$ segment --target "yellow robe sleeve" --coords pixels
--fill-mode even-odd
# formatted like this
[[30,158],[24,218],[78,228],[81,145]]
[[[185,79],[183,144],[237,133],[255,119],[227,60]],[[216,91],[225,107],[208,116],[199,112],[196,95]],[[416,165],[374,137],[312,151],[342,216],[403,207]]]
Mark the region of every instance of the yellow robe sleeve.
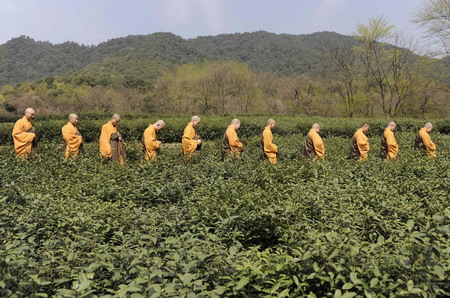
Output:
[[388,149],[388,159],[394,159],[397,157],[399,149],[399,147],[395,138],[394,134],[391,130],[387,128],[384,133],[384,135]]
[[266,154],[269,153],[278,153],[278,146],[274,144],[273,143],[273,135],[270,129],[265,129],[263,132],[264,151]]
[[144,135],[144,140],[145,146],[147,151],[155,151],[160,148],[160,143],[157,141],[156,136],[156,131],[152,124],[145,130]]
[[110,142],[111,136],[113,133],[117,132],[117,131],[113,125],[110,122],[102,126],[102,128],[99,140],[100,148],[100,153],[102,157],[107,158],[111,158],[112,156],[112,150]]
[[368,141],[368,139],[362,131],[361,131],[356,134],[355,135],[359,151],[360,151],[360,160],[364,160],[368,158],[368,154],[370,149],[370,145]]
[[195,129],[193,128],[191,124],[188,124],[184,130],[182,141],[183,152],[187,153],[191,153],[195,151],[198,145],[198,143],[196,139],[195,140],[196,134]]
[[425,130],[421,129],[420,132],[421,137],[424,145],[427,149],[428,155],[433,158],[436,158],[436,146],[434,142],[432,141],[430,136]]
[[69,158],[70,154],[73,154],[73,156],[78,156],[79,152],[79,148],[82,143],[82,137],[78,130],[73,124],[69,123],[62,127],[62,133],[63,139],[66,144],[65,159]]
[[242,151],[243,145],[239,140],[238,137],[236,130],[232,127],[230,127],[226,130],[226,134],[228,138],[230,147],[232,151]]
[[33,127],[30,121],[23,118],[18,120],[15,124],[13,128],[12,135],[14,142],[14,146],[16,155],[25,157],[27,155],[32,151],[32,144],[36,136],[33,132],[26,132]]
[[313,131],[310,134],[310,138],[311,138],[314,145],[314,148],[316,153],[319,158],[323,159],[325,154],[325,150],[323,141],[319,134],[317,132]]

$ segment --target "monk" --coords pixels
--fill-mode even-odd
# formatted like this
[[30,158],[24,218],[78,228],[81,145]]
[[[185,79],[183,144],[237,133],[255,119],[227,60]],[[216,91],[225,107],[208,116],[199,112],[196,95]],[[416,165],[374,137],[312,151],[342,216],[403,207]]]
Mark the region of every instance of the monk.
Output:
[[436,145],[431,139],[430,135],[429,135],[433,128],[432,124],[428,122],[424,126],[424,127],[420,129],[416,136],[415,143],[415,149],[425,152],[429,158],[434,159],[436,158]]
[[12,133],[14,144],[15,152],[16,156],[24,158],[36,154],[37,140],[36,131],[32,124],[31,120],[35,119],[36,111],[32,108],[27,108],[24,113],[24,117],[18,120],[15,124]]
[[193,154],[201,149],[202,140],[200,138],[196,133],[196,128],[199,124],[201,119],[197,116],[192,116],[191,120],[187,125],[184,130],[184,133],[182,139],[182,148],[184,156],[189,159],[193,156]]
[[364,124],[363,126],[356,131],[352,139],[352,144],[350,150],[350,154],[349,158],[352,159],[359,159],[359,161],[364,161],[368,159],[369,149],[370,151],[370,145],[367,138],[366,133],[368,132],[369,126],[368,124]]
[[319,134],[320,129],[320,125],[316,123],[315,122],[307,135],[306,135],[305,139],[304,148],[304,152],[303,152],[305,156],[316,160],[322,160],[324,159],[325,151],[323,140]]
[[273,143],[273,136],[272,131],[276,126],[275,120],[271,119],[267,119],[266,126],[263,132],[262,136],[261,147],[263,155],[262,155],[264,159],[266,159],[272,164],[276,164],[278,161],[278,155],[279,151],[278,146]]
[[144,157],[146,161],[155,161],[156,159],[157,154],[160,148],[161,142],[156,139],[156,133],[165,127],[165,122],[162,120],[158,120],[153,124],[149,125],[146,130],[145,130],[142,138],[143,150],[145,154],[145,157]]
[[109,122],[102,126],[101,133],[99,141],[100,147],[100,152],[101,158],[105,161],[113,161],[122,164],[126,163],[126,158],[124,145],[122,136],[118,130],[118,126],[121,119],[119,114],[114,114]]
[[396,123],[394,122],[389,122],[388,126],[385,129],[382,135],[381,136],[381,154],[382,158],[389,160],[395,160],[397,157],[399,151],[399,147],[395,137],[394,132],[396,128]]
[[78,115],[74,114],[70,114],[68,119],[68,123],[62,127],[63,150],[65,159],[69,159],[71,157],[75,159],[79,156],[82,151],[83,143],[83,139],[79,131],[76,127],[79,121]]
[[223,137],[223,142],[222,159],[225,160],[229,159],[230,157],[234,157],[239,158],[241,153],[243,149],[243,144],[239,140],[238,136],[237,131],[240,127],[241,123],[240,120],[235,118],[231,122],[226,131]]

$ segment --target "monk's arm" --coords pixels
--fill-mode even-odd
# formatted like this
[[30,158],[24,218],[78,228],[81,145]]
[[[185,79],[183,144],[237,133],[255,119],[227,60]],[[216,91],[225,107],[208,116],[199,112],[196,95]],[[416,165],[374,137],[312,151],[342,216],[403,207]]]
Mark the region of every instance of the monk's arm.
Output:
[[147,149],[152,151],[160,148],[160,144],[157,140],[155,135],[149,132],[149,133],[146,134],[145,139],[145,145]]
[[368,156],[369,146],[368,141],[364,139],[362,135],[357,134],[356,137],[356,139],[359,151],[360,151],[361,157],[365,158]]
[[313,135],[312,139],[314,146],[315,151],[318,156],[322,158],[324,157],[325,150],[324,147],[323,140],[317,135]]
[[263,135],[265,151],[269,153],[277,153],[278,151],[278,146],[272,143],[272,139],[269,134],[265,134]]
[[388,133],[386,136],[385,134],[386,142],[388,146],[391,150],[394,150],[398,149],[398,145],[396,141],[395,137],[393,133]]
[[102,129],[99,142],[100,142],[105,149],[106,150],[105,153],[107,156],[112,156],[112,150],[110,142],[110,133],[109,133],[107,128],[106,127],[102,127]]
[[239,140],[237,136],[237,133],[229,132],[227,130],[227,136],[229,140],[230,147],[234,147],[240,149],[242,149],[243,145]]

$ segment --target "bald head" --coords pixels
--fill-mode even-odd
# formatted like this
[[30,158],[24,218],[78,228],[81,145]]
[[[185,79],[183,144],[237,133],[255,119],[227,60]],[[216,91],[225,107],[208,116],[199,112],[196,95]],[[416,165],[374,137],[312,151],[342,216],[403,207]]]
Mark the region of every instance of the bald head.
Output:
[[266,127],[274,128],[276,124],[275,120],[270,118],[271,119],[268,119],[266,123]]
[[317,132],[321,131],[320,130],[320,125],[318,123],[315,123],[312,125],[312,129],[316,131]]
[[424,128],[428,133],[432,131],[433,127],[432,123],[428,122],[426,124],[425,122]]
[[239,129],[240,127],[241,122],[240,121],[240,120],[236,118],[231,121],[231,126],[233,126],[235,130]]
[[396,123],[392,121],[390,123],[389,121],[387,128],[388,128],[392,131],[394,131],[396,128]]
[[153,125],[156,131],[158,131],[164,128],[165,126],[165,122],[163,120],[159,120],[157,121],[153,124]]
[[194,126],[192,127],[196,127],[200,122],[200,117],[194,115],[194,116],[191,117],[191,124]]
[[119,114],[116,113],[112,115],[111,122],[114,125],[118,125],[120,122],[121,118]]
[[78,115],[73,113],[71,114],[69,114],[68,121],[71,123],[75,126],[78,124]]
[[361,128],[364,133],[367,133],[369,129],[369,124],[365,123],[366,124],[363,124]]
[[29,107],[30,108],[26,108],[24,114],[27,119],[30,120],[34,119],[35,117],[36,112],[35,111],[33,108]]

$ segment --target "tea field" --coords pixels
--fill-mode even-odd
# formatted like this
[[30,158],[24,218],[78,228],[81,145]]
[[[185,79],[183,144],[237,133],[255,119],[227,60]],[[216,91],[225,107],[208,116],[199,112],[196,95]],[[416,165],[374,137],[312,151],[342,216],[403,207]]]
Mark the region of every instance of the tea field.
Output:
[[[349,120],[344,126],[323,126],[326,160],[320,163],[309,162],[301,156],[304,130],[299,130],[292,118],[288,129],[280,123],[274,140],[280,147],[282,161],[275,166],[259,161],[260,126],[247,131],[243,120],[242,132],[245,149],[242,159],[222,162],[220,156],[220,138],[211,132],[203,149],[190,164],[183,161],[178,147],[164,143],[156,163],[142,163],[140,159],[141,146],[134,137],[127,140],[128,165],[100,164],[95,139],[85,145],[85,154],[78,161],[64,161],[58,140],[43,140],[39,147],[39,155],[29,160],[16,160],[6,138],[0,149],[0,296],[11,297],[354,297],[433,297],[450,295],[450,135],[437,127],[432,137],[438,147],[438,160],[431,162],[413,150],[415,130],[422,121],[406,120],[396,135],[401,149],[397,162],[387,162],[379,158],[379,133],[385,121],[379,120],[370,139],[372,149],[369,162],[360,163],[346,159],[352,133],[357,127]],[[205,123],[203,137],[212,130],[212,124]],[[56,120],[41,121],[41,130]],[[221,119],[224,130],[228,120]]]

